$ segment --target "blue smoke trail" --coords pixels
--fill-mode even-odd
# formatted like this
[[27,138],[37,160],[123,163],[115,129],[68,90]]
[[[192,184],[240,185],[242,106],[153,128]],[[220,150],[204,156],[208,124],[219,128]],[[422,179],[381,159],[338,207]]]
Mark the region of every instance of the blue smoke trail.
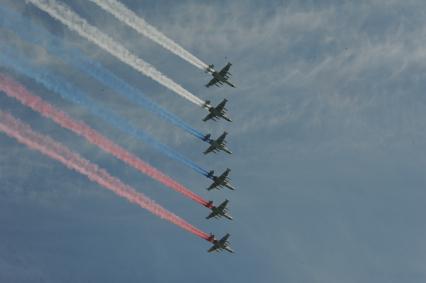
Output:
[[65,99],[77,104],[81,105],[90,110],[91,113],[101,118],[120,130],[125,132],[130,135],[149,144],[168,156],[186,165],[202,175],[207,176],[208,172],[192,161],[183,156],[167,146],[161,143],[142,131],[126,120],[106,109],[99,106],[91,99],[78,89],[74,87],[68,82],[40,67],[34,68],[24,62],[29,62],[29,58],[25,59],[19,54],[10,48],[0,44],[0,65],[10,68],[38,82],[51,91],[59,94]]
[[63,43],[59,38],[40,28],[38,28],[30,21],[25,19],[20,15],[10,10],[0,7],[0,26],[12,30],[21,37],[21,39],[29,42],[35,45],[40,45],[51,53],[66,62],[112,89],[118,94],[125,97],[132,102],[143,107],[165,119],[203,141],[205,135],[192,127],[178,117],[163,108],[141,94],[141,92],[118,77],[98,63],[93,61],[78,50],[65,47]]

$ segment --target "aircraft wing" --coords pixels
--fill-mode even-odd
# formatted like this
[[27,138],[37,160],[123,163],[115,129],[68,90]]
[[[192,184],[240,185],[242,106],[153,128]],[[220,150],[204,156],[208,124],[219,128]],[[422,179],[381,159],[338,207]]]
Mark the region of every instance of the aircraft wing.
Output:
[[224,141],[227,134],[227,132],[224,132],[217,140],[217,141],[219,144],[223,144]]
[[215,148],[214,146],[210,146],[205,152],[204,150],[204,154],[207,154],[213,151]]
[[219,209],[223,210],[226,206],[228,202],[228,200],[226,200],[221,204],[219,205],[218,209]]
[[207,85],[206,86],[206,87],[210,87],[210,86],[214,85],[219,82],[219,80],[215,78],[214,78],[212,79],[211,79]]
[[215,181],[214,183],[210,185],[210,186],[206,189],[210,191],[211,190],[215,188],[216,186],[217,188],[217,185]]
[[209,214],[206,218],[207,219],[209,219],[215,216],[215,213],[213,212]]
[[216,108],[216,110],[220,111],[221,112],[222,112],[226,104],[227,100],[228,99],[224,99],[221,103],[220,102]]
[[208,251],[209,253],[217,250],[219,248],[215,245],[211,247]]
[[210,113],[202,120],[205,121],[209,120],[213,118],[214,118],[214,114]]
[[229,169],[230,168],[226,169],[226,171],[220,176],[226,179],[228,176],[231,170]]
[[216,181],[210,185],[207,189],[209,191],[217,187],[218,185],[218,184]]
[[229,63],[223,68],[222,69],[219,73],[221,76],[225,77],[227,75],[230,68],[232,64],[230,63]]
[[221,240],[220,238],[220,242],[223,243],[227,242],[228,238],[229,238],[230,234],[226,234]]

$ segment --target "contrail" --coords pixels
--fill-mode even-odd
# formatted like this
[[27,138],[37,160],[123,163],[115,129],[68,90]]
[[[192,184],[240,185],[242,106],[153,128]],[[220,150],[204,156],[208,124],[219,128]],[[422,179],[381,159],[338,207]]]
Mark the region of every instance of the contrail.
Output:
[[209,208],[214,205],[200,196],[192,192],[184,186],[158,170],[132,154],[128,151],[113,142],[81,121],[77,121],[73,119],[65,113],[57,109],[52,105],[44,101],[39,97],[32,94],[23,86],[9,77],[4,75],[0,74],[0,90],[10,97],[15,98],[24,105],[32,109],[47,118],[50,118],[62,127],[72,131],[76,134],[82,136],[89,142],[101,148],[106,152],[111,154],[120,160],[168,187],[176,191],[198,203]]
[[209,236],[208,234],[193,226],[181,218],[170,212],[141,193],[137,192],[135,189],[112,176],[106,171],[95,164],[75,153],[63,145],[48,137],[35,132],[27,125],[18,120],[8,113],[0,112],[0,130],[9,136],[15,138],[16,140],[34,150],[36,150],[66,166],[67,168],[72,169],[86,176],[92,181],[122,197],[157,216],[170,222],[195,235],[203,239],[208,240]]
[[208,176],[208,171],[204,169],[191,160],[158,141],[125,119],[111,111],[99,105],[88,96],[68,82],[46,70],[41,67],[33,68],[27,62],[31,59],[21,59],[22,56],[8,48],[0,44],[0,65],[10,68],[33,79],[44,86],[51,91],[56,93],[65,99],[72,102],[83,106],[89,110],[93,115],[97,116],[116,128],[137,139],[147,143],[171,158],[189,167],[198,173],[204,176]]
[[143,95],[143,93],[120,78],[104,67],[99,63],[93,61],[80,50],[72,48],[66,47],[60,39],[41,28],[39,28],[30,21],[22,17],[18,14],[3,7],[0,7],[0,26],[14,31],[23,40],[33,44],[42,46],[52,54],[60,58],[60,59],[92,77],[113,90],[118,94],[124,97],[134,103],[141,106],[165,119],[175,125],[181,128],[199,139],[204,141],[205,134],[197,130],[175,115],[169,112]]
[[126,24],[141,34],[149,38],[166,49],[170,51],[198,68],[203,70],[207,69],[208,65],[193,55],[171,39],[166,36],[144,20],[120,2],[113,0],[90,0],[100,7],[114,16],[120,21]]
[[64,24],[70,29],[76,32],[80,35],[108,52],[126,64],[143,74],[149,77],[195,104],[201,107],[207,107],[206,102],[191,93],[161,73],[148,63],[144,61],[107,35],[103,33],[98,29],[90,24],[65,5],[61,4],[54,0],[28,0],[36,6]]

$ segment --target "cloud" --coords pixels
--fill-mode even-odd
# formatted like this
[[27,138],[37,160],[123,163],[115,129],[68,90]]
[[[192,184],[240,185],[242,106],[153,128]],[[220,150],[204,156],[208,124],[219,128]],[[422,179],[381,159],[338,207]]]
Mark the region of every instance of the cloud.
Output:
[[[353,148],[369,146],[375,147],[394,142],[394,136],[405,133],[407,143],[412,139],[422,138],[423,134],[417,131],[425,121],[421,74],[424,70],[424,28],[415,19],[411,20],[409,12],[419,7],[419,2],[413,1],[408,3],[375,1],[374,3],[366,2],[323,5],[313,8],[307,5],[283,4],[275,7],[273,11],[265,7],[255,10],[255,4],[244,5],[240,2],[233,2],[223,10],[215,4],[196,3],[189,6],[185,4],[173,6],[170,12],[154,19],[159,28],[203,58],[210,58],[215,54],[229,54],[234,60],[234,75],[238,85],[237,94],[230,94],[231,103],[238,105],[231,114],[239,124],[232,132],[236,135],[254,132],[261,127],[265,127],[278,130],[287,124],[298,123],[301,128],[307,131],[317,131],[325,127],[330,135],[322,142],[326,144],[335,143]],[[413,75],[420,78],[413,82]]]
[[[201,156],[202,145],[184,132],[145,114],[138,108],[116,98],[112,91],[99,92],[100,87],[78,74],[61,70],[82,88],[167,143],[174,146],[204,166],[221,171],[225,166],[233,169],[232,180],[239,189],[234,194],[205,194],[214,199],[230,198],[235,222],[230,225],[219,222],[203,223],[202,209],[181,201],[176,195],[151,191],[158,199],[202,227],[219,232],[231,231],[237,254],[233,257],[209,257],[198,251],[205,247],[168,227],[157,225],[156,219],[142,219],[130,208],[100,201],[96,209],[88,209],[77,216],[78,228],[87,210],[96,221],[89,222],[95,240],[88,240],[87,246],[99,246],[98,252],[113,262],[117,262],[136,277],[147,276],[162,281],[165,265],[170,277],[194,281],[216,282],[224,279],[234,281],[385,282],[397,278],[407,281],[424,281],[422,250],[425,232],[422,223],[424,191],[425,105],[425,34],[424,1],[263,1],[159,1],[142,4],[138,1],[124,1],[152,24],[206,62],[221,66],[228,60],[233,61],[232,74],[238,88],[205,89],[203,85],[210,77],[122,25],[84,1],[70,1],[73,8],[81,10],[89,20],[198,95],[216,101],[226,97],[230,100],[230,115],[235,122],[231,124],[200,122],[203,112],[115,61],[66,30],[62,34],[66,44],[76,44],[165,107],[204,131],[216,133],[226,129],[230,132],[230,146],[234,153],[233,157]],[[42,176],[51,177],[52,185],[41,188],[60,192],[88,189],[86,180],[76,181],[74,174],[62,179],[63,168],[50,172],[46,162],[16,146],[2,147],[5,157],[1,165],[5,174],[28,177],[28,182],[35,180],[29,172],[39,170]],[[64,104],[65,109],[172,174],[195,190],[206,187],[207,181],[159,155],[145,146],[116,132],[87,114],[84,110]],[[142,187],[156,187],[113,160],[76,138],[72,138],[43,120],[31,120],[37,130],[46,131],[103,165],[128,182]],[[114,257],[97,241],[99,233],[112,240],[102,243],[115,250]],[[34,164],[10,163],[19,153]],[[68,180],[69,188],[57,188],[54,178]],[[11,177],[5,184],[15,184],[19,191],[26,187]],[[103,262],[96,266],[108,276],[115,271],[105,269]],[[121,241],[124,226],[128,228],[128,241]],[[110,223],[111,231],[102,231],[115,216],[119,221]],[[77,279],[96,275],[86,270]],[[224,272],[210,273],[212,264]],[[30,83],[36,92],[54,99]],[[148,254],[155,254],[155,262],[149,262]],[[185,261],[179,260],[182,254],[190,254]],[[146,268],[139,274],[142,259]],[[61,254],[59,262],[68,261]],[[75,229],[86,237],[89,233]],[[75,242],[71,236],[63,241]],[[14,172],[14,168],[22,168],[22,172]]]

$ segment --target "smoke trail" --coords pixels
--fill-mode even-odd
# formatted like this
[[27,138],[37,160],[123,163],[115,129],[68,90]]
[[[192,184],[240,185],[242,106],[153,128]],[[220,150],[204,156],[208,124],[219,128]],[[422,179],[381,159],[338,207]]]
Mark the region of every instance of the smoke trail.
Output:
[[104,120],[120,130],[136,138],[149,144],[168,156],[186,165],[202,175],[207,176],[208,172],[189,159],[176,152],[172,149],[156,140],[141,130],[137,128],[131,123],[112,112],[100,106],[81,91],[59,77],[39,67],[35,69],[28,64],[25,64],[24,61],[29,61],[29,59],[23,59],[9,48],[0,45],[0,64],[4,66],[8,67],[33,79],[45,86],[49,90],[57,93],[65,99],[77,104],[81,105],[90,110],[90,112]]
[[61,144],[48,137],[35,132],[27,125],[16,119],[11,114],[0,112],[0,130],[16,140],[34,150],[36,150],[72,169],[86,176],[92,181],[98,184],[133,203],[148,210],[153,214],[160,217],[203,239],[208,239],[209,235],[188,223],[183,219],[173,214],[130,186],[123,183],[118,179],[111,176],[108,172],[80,156]]
[[[144,107],[177,126],[199,139],[204,141],[205,135],[192,127],[181,119],[161,107],[148,99],[140,95],[140,92],[136,89],[96,63],[86,60],[85,62],[83,57],[80,57],[81,60],[80,65],[76,66],[78,68],[104,84],[115,91],[117,93],[125,97],[132,102]],[[68,63],[75,62],[74,64],[78,64],[78,60],[68,60]]]
[[149,77],[195,104],[201,107],[206,107],[206,102],[197,97],[161,73],[152,66],[141,59],[129,51],[123,46],[90,24],[70,9],[65,5],[59,3],[54,0],[28,0],[36,6],[47,13],[54,18],[58,20],[72,30],[76,32],[81,36],[92,42],[108,52],[126,64],[132,67],[141,73]]
[[64,128],[66,128],[83,137],[92,144],[96,145],[117,158],[138,170],[142,173],[147,175],[168,187],[178,192],[204,206],[211,207],[211,204],[179,183],[143,161],[126,150],[91,128],[84,123],[73,119],[65,113],[57,109],[52,105],[44,101],[39,97],[33,95],[21,85],[12,79],[4,75],[0,74],[0,91],[4,91],[7,95],[16,99],[26,106],[38,112],[47,118],[51,119]]
[[65,47],[61,40],[42,29],[36,27],[34,24],[17,14],[4,8],[0,7],[0,25],[4,27],[12,30],[18,34],[23,40],[31,42],[32,44],[41,45],[51,53],[89,75],[112,89],[117,93],[135,103],[146,108],[198,138],[202,140],[205,135],[192,127],[181,119],[163,108],[146,97],[142,95],[139,90],[128,84],[98,63],[93,61],[78,50]]
[[209,66],[193,55],[178,44],[163,34],[121,3],[117,1],[113,0],[90,0],[100,7],[114,16],[120,21],[126,24],[134,29],[141,34],[149,38],[166,49],[170,51],[188,62],[192,64],[200,69],[204,70]]

